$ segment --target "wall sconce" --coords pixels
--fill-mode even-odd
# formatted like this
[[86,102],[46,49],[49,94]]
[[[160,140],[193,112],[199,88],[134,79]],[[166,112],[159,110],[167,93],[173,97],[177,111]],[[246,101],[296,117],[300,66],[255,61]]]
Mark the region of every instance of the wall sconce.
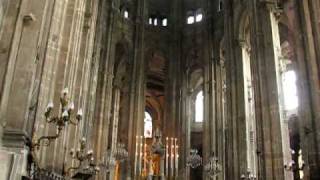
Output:
[[83,113],[82,109],[79,109],[76,116],[75,117],[76,121],[72,120],[72,116],[74,111],[74,106],[73,102],[69,102],[67,95],[68,95],[68,89],[66,88],[62,91],[62,95],[60,98],[61,111],[61,115],[56,116],[52,116],[52,112],[54,105],[51,101],[47,106],[45,113],[44,113],[46,120],[47,123],[51,124],[51,123],[56,125],[56,133],[55,135],[47,136],[42,136],[32,143],[32,150],[34,150],[34,148],[39,149],[41,142],[44,141],[44,146],[49,146],[52,141],[56,139],[60,136],[64,126],[65,126],[69,123],[73,125],[77,125],[82,118],[83,114]]
[[[35,150],[39,150],[41,145],[45,146],[49,146],[51,143],[53,141],[60,137],[63,129],[69,123],[76,126],[82,118],[83,114],[82,108],[81,110],[80,108],[74,118],[73,116],[74,110],[74,106],[73,102],[69,102],[68,97],[68,90],[66,87],[62,92],[60,99],[61,110],[59,115],[55,116],[51,115],[54,107],[54,105],[51,101],[48,105],[44,114],[47,123],[56,125],[56,133],[53,135],[42,136],[32,142],[30,149],[31,149],[31,158],[32,156],[31,163],[30,175],[31,179],[46,179],[51,178],[49,179],[60,180],[65,178],[61,175],[55,174],[55,173],[39,167],[35,154]],[[75,118],[75,120],[72,119]]]
[[245,180],[256,180],[257,179],[255,175],[249,170],[251,169],[248,169],[246,173],[241,175],[240,179]]
[[212,154],[213,155],[209,158],[209,162],[204,166],[204,170],[208,175],[208,176],[212,177],[212,178],[216,176],[220,173],[222,172],[222,167],[218,162],[218,158]]
[[93,152],[93,150],[90,150],[86,151],[86,147],[87,145],[85,137],[80,140],[80,147],[75,151],[73,148],[70,152],[71,157],[72,155],[72,159],[76,160],[79,162],[78,166],[75,167],[71,167],[67,170],[68,174],[69,174],[71,170],[74,170],[75,172],[72,178],[79,179],[88,179],[100,171],[100,170],[99,166],[94,163]]

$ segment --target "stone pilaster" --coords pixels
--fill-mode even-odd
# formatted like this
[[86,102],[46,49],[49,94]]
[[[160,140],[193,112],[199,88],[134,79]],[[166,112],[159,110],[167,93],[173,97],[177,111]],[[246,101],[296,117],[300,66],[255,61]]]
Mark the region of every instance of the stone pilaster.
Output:
[[258,2],[254,1],[252,5],[253,21],[254,30],[252,30],[254,39],[252,41],[252,49],[254,62],[253,63],[253,84],[255,92],[257,125],[258,141],[261,141],[257,147],[257,151],[259,166],[258,178],[269,179],[277,179],[282,180],[290,177],[290,172],[285,172],[284,167],[284,159],[285,153],[290,153],[290,151],[285,151],[283,143],[284,139],[283,134],[284,129],[283,124],[283,119],[281,116],[281,110],[279,96],[281,81],[279,68],[280,46],[280,42],[277,17],[278,17],[278,10],[273,2]]
[[320,146],[319,148],[320,140],[320,135],[319,131],[320,125],[320,99],[319,90],[320,88],[319,79],[320,40],[320,29],[319,24],[320,16],[319,9],[320,5],[319,1],[313,1],[307,0],[305,1],[293,1],[295,9],[294,19],[294,27],[296,31],[294,31],[294,37],[296,45],[296,49],[298,68],[298,75],[299,111],[298,109],[300,130],[301,145],[303,160],[305,161],[304,174],[305,179],[315,180],[320,178]]
[[137,160],[135,155],[136,145],[136,136],[143,136],[143,125],[145,106],[145,66],[144,55],[145,41],[144,43],[145,35],[146,7],[146,0],[137,0],[134,4],[134,20],[135,22],[133,36],[133,68],[132,81],[136,82],[133,83],[130,89],[130,95],[129,124],[128,128],[129,132],[128,150],[129,154],[127,175],[127,179],[131,179],[133,177],[141,174],[134,167]]

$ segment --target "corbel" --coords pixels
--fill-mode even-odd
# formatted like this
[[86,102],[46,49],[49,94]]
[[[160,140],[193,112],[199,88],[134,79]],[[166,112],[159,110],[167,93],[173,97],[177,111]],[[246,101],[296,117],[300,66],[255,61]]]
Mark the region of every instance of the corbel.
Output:
[[31,22],[36,20],[35,16],[31,13],[24,15],[23,18],[23,23],[25,24],[29,24]]

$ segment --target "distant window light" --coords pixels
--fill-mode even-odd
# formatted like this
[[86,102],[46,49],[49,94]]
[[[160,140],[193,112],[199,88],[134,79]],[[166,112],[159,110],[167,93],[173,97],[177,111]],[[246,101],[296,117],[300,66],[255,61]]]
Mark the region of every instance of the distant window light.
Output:
[[144,124],[144,137],[148,138],[152,138],[152,118],[149,112],[145,111]]
[[167,18],[166,18],[162,20],[162,24],[163,26],[167,26]]
[[127,10],[124,11],[124,16],[125,18],[129,18],[129,14]]
[[158,20],[156,19],[154,19],[154,26],[157,26],[158,24]]
[[152,25],[153,23],[153,22],[152,18],[149,18],[149,25]]
[[223,9],[223,1],[221,0],[219,0],[218,12],[222,11]]
[[203,14],[201,13],[200,13],[196,15],[196,22],[201,22],[203,18]]
[[204,112],[203,114],[204,108],[204,102],[203,91],[201,91],[197,94],[195,102],[195,122],[203,122],[203,120]]
[[285,110],[295,110],[298,106],[298,98],[296,82],[296,75],[294,71],[292,70],[285,72],[282,77],[283,85],[284,102],[285,106]]
[[187,24],[193,24],[194,22],[194,16],[189,16],[187,19]]

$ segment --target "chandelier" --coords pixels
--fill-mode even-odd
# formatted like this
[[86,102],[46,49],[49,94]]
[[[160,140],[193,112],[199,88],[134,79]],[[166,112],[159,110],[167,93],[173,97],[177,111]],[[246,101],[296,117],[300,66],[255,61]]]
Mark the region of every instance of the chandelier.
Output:
[[241,175],[240,179],[245,180],[256,180],[256,177],[250,170],[249,168],[246,173]]
[[202,165],[202,159],[200,155],[198,154],[198,150],[194,149],[191,149],[190,152],[190,154],[187,159],[187,166],[188,166],[194,169],[195,168],[196,168]]
[[68,173],[72,170],[76,171],[72,177],[73,178],[88,178],[94,175],[98,172],[100,171],[100,170],[99,166],[94,163],[93,152],[93,150],[90,150],[86,151],[86,147],[87,145],[85,137],[80,140],[80,147],[75,151],[73,148],[70,152],[71,157],[72,155],[72,159],[74,159],[78,161],[79,162],[78,166],[72,167],[71,166],[68,170]]
[[204,166],[204,170],[210,177],[214,177],[218,174],[221,173],[222,169],[222,167],[218,162],[218,158],[214,156],[212,156],[209,158],[209,162]]
[[101,167],[105,168],[107,172],[110,172],[111,168],[115,166],[116,164],[116,160],[114,156],[113,157],[112,153],[110,149],[108,150],[107,150],[103,158],[103,162],[100,164],[100,168]]
[[121,162],[127,159],[128,157],[128,153],[126,149],[125,150],[125,145],[122,143],[118,143],[116,146],[114,154],[115,161],[116,160]]

